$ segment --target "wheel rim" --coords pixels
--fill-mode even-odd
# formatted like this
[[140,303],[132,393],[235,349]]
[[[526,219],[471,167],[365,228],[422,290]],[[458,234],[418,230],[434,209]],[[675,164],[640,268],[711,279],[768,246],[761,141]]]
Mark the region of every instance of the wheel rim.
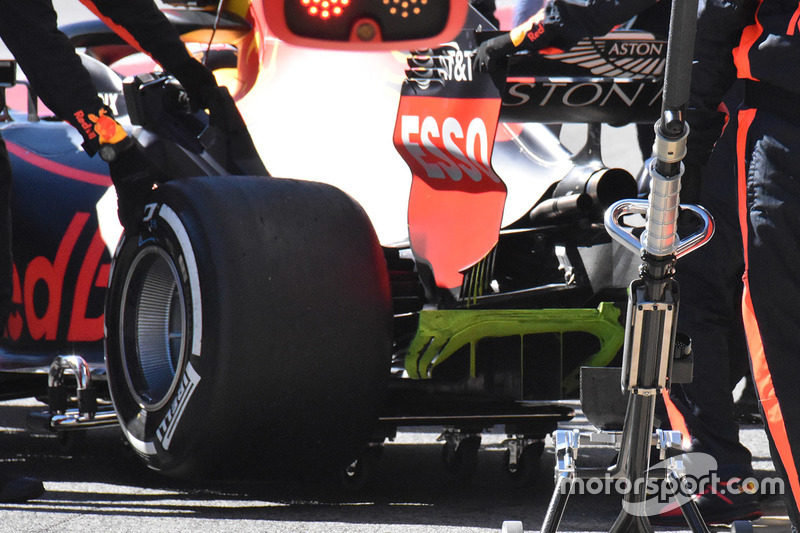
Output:
[[172,259],[163,248],[151,246],[142,250],[133,262],[127,276],[123,294],[120,328],[120,338],[124,372],[128,386],[142,407],[148,410],[157,410],[164,406],[171,396],[178,384],[187,344],[187,311],[182,282]]

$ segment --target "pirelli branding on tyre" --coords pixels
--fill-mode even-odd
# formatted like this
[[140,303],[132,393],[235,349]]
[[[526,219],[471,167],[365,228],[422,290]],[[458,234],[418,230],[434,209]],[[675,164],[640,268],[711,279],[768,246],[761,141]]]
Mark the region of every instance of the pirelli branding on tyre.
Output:
[[169,409],[160,425],[156,433],[157,438],[164,450],[168,450],[175,429],[178,425],[185,408],[201,379],[190,363],[187,365],[176,394]]

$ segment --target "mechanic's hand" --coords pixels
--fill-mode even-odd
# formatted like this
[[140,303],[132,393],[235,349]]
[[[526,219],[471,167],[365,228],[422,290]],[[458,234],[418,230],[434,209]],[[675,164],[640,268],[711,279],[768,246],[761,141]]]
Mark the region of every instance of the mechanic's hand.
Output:
[[210,124],[226,132],[231,132],[246,128],[245,124],[233,98],[226,87],[217,87],[206,87],[201,90],[202,100],[206,106],[203,108],[208,110]]
[[523,23],[513,29],[509,32],[481,43],[475,53],[474,70],[485,72],[494,72],[505,65],[505,59],[510,55],[519,50],[526,50],[535,51],[544,48],[554,38],[553,31],[549,30],[545,22],[547,18],[547,5]]
[[116,190],[118,202],[118,215],[121,225],[129,232],[135,231],[142,220],[144,207],[155,183],[166,181],[161,172],[151,161],[138,143],[128,138],[129,145],[117,153],[113,159],[108,162],[111,178]]
[[216,79],[211,71],[205,66],[193,58],[190,58],[171,69],[171,72],[184,88],[187,93],[192,111],[197,111],[201,109],[209,109],[210,103],[207,96],[215,89],[219,89]]
[[187,92],[192,111],[208,110],[211,125],[228,132],[245,126],[233,99],[227,89],[218,85],[216,79],[211,71],[195,59],[191,58],[172,69],[172,73],[181,84]]
[[480,44],[474,56],[474,70],[481,72],[495,72],[505,65],[505,59],[516,50],[509,33],[506,34],[490,39]]
[[172,73],[185,88],[189,97],[191,110],[196,111],[200,109],[208,110],[210,125],[224,132],[230,158],[229,162],[237,168],[226,167],[237,172],[256,175],[269,175],[260,158],[241,115],[233,98],[226,87],[218,85],[212,73],[196,60],[191,59],[172,69]]

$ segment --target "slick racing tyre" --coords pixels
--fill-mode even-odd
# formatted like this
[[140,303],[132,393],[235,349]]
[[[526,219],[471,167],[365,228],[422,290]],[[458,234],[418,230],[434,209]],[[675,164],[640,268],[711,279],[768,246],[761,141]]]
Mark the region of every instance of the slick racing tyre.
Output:
[[352,462],[369,440],[385,390],[390,364],[392,310],[387,269],[379,243],[365,213],[350,197],[330,186],[313,182],[251,177],[197,178],[170,182],[156,189],[139,231],[123,238],[115,255],[106,305],[106,346],[109,387],[122,429],[133,450],[152,468],[174,476],[236,479],[341,469]]

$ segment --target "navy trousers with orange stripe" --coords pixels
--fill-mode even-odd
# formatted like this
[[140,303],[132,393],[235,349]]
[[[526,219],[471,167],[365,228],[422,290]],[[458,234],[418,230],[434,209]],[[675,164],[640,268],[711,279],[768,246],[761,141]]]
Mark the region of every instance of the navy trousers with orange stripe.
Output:
[[[797,460],[800,447],[800,122],[786,117],[794,110],[769,111],[743,108],[739,111],[735,142],[738,209],[745,263],[743,302],[743,315],[753,374],[773,453],[773,462],[784,477],[787,506],[794,526],[800,526],[797,499],[800,495]],[[730,144],[731,134],[722,138]]]
[[[676,421],[670,415],[670,421],[676,430],[684,423],[692,438],[692,451],[711,454],[718,462],[718,475],[723,479],[734,477],[745,478],[752,475],[751,454],[739,441],[739,427],[735,420],[732,388],[742,377],[749,374],[747,353],[741,311],[742,277],[744,267],[741,237],[736,213],[737,205],[734,144],[728,144],[723,139],[718,143],[703,173],[699,202],[714,215],[717,230],[709,243],[678,261],[675,274],[680,290],[679,330],[691,336],[695,357],[693,382],[682,385],[672,385],[671,398],[684,421]],[[735,135],[735,120],[731,119],[725,132],[727,136]]]

